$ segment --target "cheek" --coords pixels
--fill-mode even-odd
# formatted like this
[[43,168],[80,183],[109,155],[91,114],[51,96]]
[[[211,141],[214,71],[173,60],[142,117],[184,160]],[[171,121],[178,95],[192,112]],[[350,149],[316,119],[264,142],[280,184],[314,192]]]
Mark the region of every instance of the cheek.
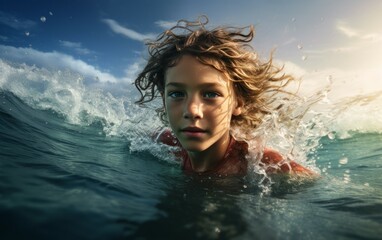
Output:
[[218,108],[220,109],[216,112],[219,112],[219,116],[218,117],[223,124],[227,126],[230,126],[233,112],[234,112],[235,107],[235,103],[233,98],[229,98]]
[[182,113],[180,105],[171,101],[165,101],[165,109],[167,117],[170,120],[175,118],[179,118]]
[[218,110],[222,116],[227,117],[227,116],[231,116],[233,112],[234,107],[234,103],[232,98],[227,98],[218,108]]
[[211,111],[208,111],[212,114],[210,114],[210,118],[217,123],[222,124],[222,126],[226,126],[230,125],[231,118],[232,114],[232,107],[228,104],[223,104]]
[[172,108],[174,107],[172,106],[173,104],[168,98],[164,97],[161,99],[163,99],[164,109],[165,107],[166,111],[171,109]]

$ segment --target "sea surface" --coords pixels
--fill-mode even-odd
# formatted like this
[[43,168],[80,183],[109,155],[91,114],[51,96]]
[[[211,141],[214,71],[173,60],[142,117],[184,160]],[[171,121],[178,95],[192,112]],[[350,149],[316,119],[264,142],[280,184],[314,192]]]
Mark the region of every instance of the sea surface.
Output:
[[[354,96],[327,107],[329,103],[318,104],[314,98],[304,106],[309,108],[297,127],[289,127],[295,138],[288,138],[295,147],[295,160],[321,174],[316,180],[293,180],[268,176],[260,176],[255,172],[244,178],[213,178],[185,175],[177,162],[167,152],[165,147],[152,142],[150,135],[162,127],[151,109],[141,111],[133,103],[134,95],[122,94],[88,85],[80,76],[69,72],[45,69],[23,64],[16,64],[0,60],[0,185],[0,239],[252,239],[382,239],[382,150],[381,93]],[[277,149],[277,139],[270,139],[269,143]],[[279,132],[284,132],[286,126],[277,125]],[[278,150],[288,149],[288,144],[280,145]]]

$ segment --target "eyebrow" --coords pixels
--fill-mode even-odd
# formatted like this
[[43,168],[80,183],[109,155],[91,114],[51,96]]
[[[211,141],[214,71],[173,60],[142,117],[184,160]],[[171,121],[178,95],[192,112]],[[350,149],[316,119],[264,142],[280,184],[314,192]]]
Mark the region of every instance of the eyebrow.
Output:
[[[199,85],[202,87],[207,87],[205,88],[212,87],[225,87],[221,84],[212,82],[213,83],[203,83]],[[171,86],[178,87],[184,87],[188,85],[183,83],[177,82],[171,82],[164,85],[167,87]]]

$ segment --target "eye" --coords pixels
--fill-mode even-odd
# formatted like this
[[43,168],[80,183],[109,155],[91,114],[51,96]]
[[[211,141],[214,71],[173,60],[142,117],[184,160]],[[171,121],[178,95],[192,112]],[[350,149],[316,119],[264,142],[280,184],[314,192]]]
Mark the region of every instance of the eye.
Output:
[[183,92],[179,91],[173,91],[168,93],[168,97],[175,99],[183,98],[185,95]]
[[216,92],[205,92],[204,94],[203,92],[203,97],[206,98],[216,98],[222,95]]

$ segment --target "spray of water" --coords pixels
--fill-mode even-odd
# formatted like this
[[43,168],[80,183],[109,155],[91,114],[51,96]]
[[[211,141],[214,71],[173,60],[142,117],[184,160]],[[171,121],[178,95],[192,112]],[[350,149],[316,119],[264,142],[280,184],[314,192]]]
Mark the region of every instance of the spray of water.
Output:
[[[79,74],[68,70],[51,70],[25,64],[15,64],[0,59],[0,87],[1,91],[8,91],[13,93],[33,108],[48,110],[52,110],[66,119],[69,123],[88,126],[94,124],[102,126],[102,130],[105,135],[125,138],[130,150],[134,152],[148,152],[160,159],[172,162],[176,162],[172,156],[167,153],[173,149],[164,145],[153,143],[153,133],[161,131],[163,127],[153,108],[139,108],[134,102],[137,97],[131,92],[132,86],[121,85],[119,89],[127,88],[125,94],[108,91],[106,85],[88,84],[85,78]],[[326,87],[319,89],[309,97],[299,97],[283,102],[283,107],[278,112],[268,115],[259,128],[252,131],[249,138],[250,151],[248,158],[255,163],[252,167],[253,171],[257,176],[255,181],[267,191],[275,181],[272,177],[267,175],[257,160],[261,158],[262,150],[266,147],[270,147],[278,151],[286,158],[291,159],[319,173],[315,163],[314,153],[320,145],[320,139],[324,136],[331,138],[342,138],[351,137],[352,132],[382,132],[382,111],[379,106],[382,100],[382,92],[350,97],[332,103],[327,97],[332,88],[330,82]],[[244,137],[239,131],[233,130],[235,137],[239,139]],[[161,104],[160,100],[155,104]],[[248,133],[244,136],[248,139]]]

